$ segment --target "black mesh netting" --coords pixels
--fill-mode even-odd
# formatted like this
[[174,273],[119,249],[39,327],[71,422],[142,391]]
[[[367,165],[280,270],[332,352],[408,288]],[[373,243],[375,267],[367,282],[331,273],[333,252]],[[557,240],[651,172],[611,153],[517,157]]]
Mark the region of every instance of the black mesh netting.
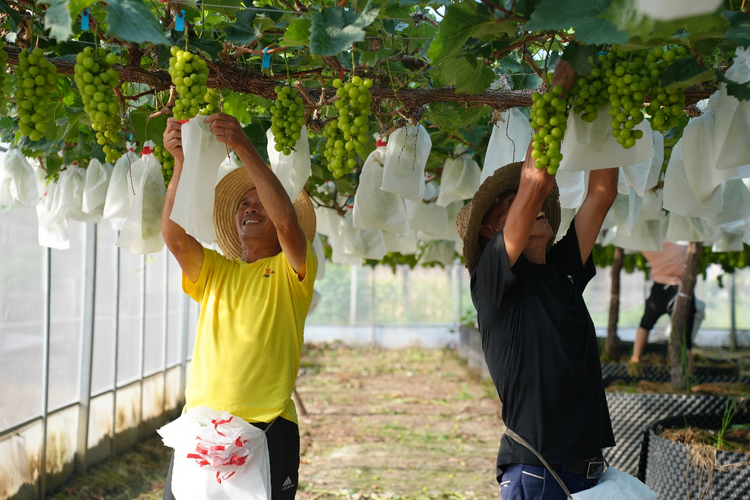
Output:
[[605,457],[610,465],[624,472],[642,477],[639,473],[644,432],[651,423],[676,414],[691,414],[695,413],[722,414],[725,407],[726,397],[720,396],[693,395],[606,393],[616,446],[605,450]]
[[[706,429],[717,429],[721,427],[722,412],[715,414],[696,414],[681,416],[673,416],[653,423],[648,429],[648,454],[646,474],[646,484],[657,493],[660,500],[708,499],[727,500],[745,500],[750,498],[750,455],[743,453],[720,451],[716,450],[715,463],[713,457],[713,450],[698,452],[696,448],[680,443],[663,438],[658,435],[658,429],[690,426]],[[731,423],[738,424],[750,422],[750,414],[745,412],[735,416]]]
[[[631,382],[647,381],[652,382],[669,382],[671,379],[669,367],[658,365],[648,365],[639,367],[637,374],[633,375],[628,373],[628,364],[622,363],[607,363],[602,365],[602,375],[605,387],[616,381]],[[738,371],[738,365],[732,366],[696,366],[694,369],[693,382],[697,384],[737,381]]]

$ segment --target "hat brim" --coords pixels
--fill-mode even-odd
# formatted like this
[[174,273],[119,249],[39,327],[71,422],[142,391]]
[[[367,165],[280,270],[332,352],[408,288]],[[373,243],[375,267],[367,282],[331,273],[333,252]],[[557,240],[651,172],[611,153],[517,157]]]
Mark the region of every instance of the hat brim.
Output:
[[[482,220],[489,210],[499,195],[511,190],[518,190],[523,162],[515,162],[498,169],[482,183],[470,202],[462,208],[457,217],[456,223],[459,234],[464,242],[463,253],[466,266],[471,274],[481,258],[482,250],[479,240],[479,234]],[[552,228],[553,235],[557,234],[560,225],[561,213],[558,188],[556,182],[543,203],[542,208]],[[547,249],[551,247],[554,241],[554,235],[548,244]]]
[[[242,247],[236,223],[236,215],[238,206],[244,194],[256,186],[245,168],[238,168],[225,176],[215,188],[215,199],[213,216],[218,244],[224,254],[228,259],[233,260],[242,257]],[[312,242],[315,236],[316,226],[316,218],[312,202],[307,192],[303,189],[293,204],[300,225],[306,238]]]

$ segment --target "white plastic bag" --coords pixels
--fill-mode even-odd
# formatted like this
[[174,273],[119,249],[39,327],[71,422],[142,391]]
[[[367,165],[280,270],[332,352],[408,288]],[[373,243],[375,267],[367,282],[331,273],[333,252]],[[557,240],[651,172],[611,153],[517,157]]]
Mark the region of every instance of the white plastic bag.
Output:
[[51,181],[46,187],[42,168],[39,168],[37,179],[39,182],[39,186],[43,188],[41,201],[36,207],[38,219],[38,238],[40,246],[63,250],[70,249],[70,243],[67,217],[53,218],[50,209],[54,200],[55,192],[57,188],[57,183]]
[[697,199],[688,180],[683,159],[682,138],[673,148],[665,176],[663,194],[663,207],[671,213],[693,217],[714,217],[721,211],[722,205],[721,192],[715,190],[709,198],[702,202]]
[[478,165],[469,154],[465,152],[454,158],[445,161],[441,178],[440,191],[436,203],[439,206],[445,207],[454,202],[472,198],[479,187],[482,173]]
[[172,474],[172,492],[177,499],[244,500],[267,500],[271,498],[270,464],[266,433],[245,421],[226,412],[218,412],[206,407],[196,407],[158,430],[166,446],[174,448],[174,458]]
[[430,241],[425,247],[423,252],[419,258],[418,263],[422,265],[435,262],[442,264],[443,266],[447,266],[451,265],[455,257],[455,241]]
[[559,196],[561,208],[566,209],[576,209],[580,207],[586,194],[588,173],[581,171],[574,172],[568,171],[562,171],[558,170],[556,176],[556,181],[559,191]]
[[631,166],[639,164],[654,157],[654,149],[651,143],[647,138],[651,132],[647,119],[635,126],[633,130],[642,130],[643,138],[636,141],[636,145],[629,149],[624,149],[611,134],[610,117],[608,113],[609,106],[599,111],[595,121],[590,123],[583,120],[579,115],[574,113],[568,120],[568,124],[561,150],[563,158],[558,171],[562,170],[573,171],[588,171],[600,169]]
[[685,217],[674,213],[670,213],[668,218],[666,235],[663,240],[675,243],[680,242],[712,242],[719,236],[718,229],[711,226],[706,219],[695,217]]
[[2,165],[0,165],[0,206],[11,206],[9,205],[33,207],[39,202],[39,193],[37,187],[36,175],[32,167],[19,149],[11,148],[5,155]]
[[383,231],[383,236],[385,248],[387,252],[395,252],[404,255],[414,255],[417,251],[417,240],[415,232],[411,231],[405,235],[400,235]]
[[346,216],[340,220],[340,235],[337,242],[338,254],[348,260],[357,259],[359,264],[361,264],[361,259],[370,259],[379,260],[383,258],[386,253],[382,233],[379,229],[359,230],[353,227],[351,211]]
[[486,152],[481,175],[480,183],[490,176],[499,168],[511,163],[524,160],[527,149],[533,135],[533,131],[528,119],[518,108],[511,108],[510,110],[500,113],[500,119],[492,125],[492,131]]
[[617,194],[613,206],[618,229],[618,234],[623,235],[630,235],[633,229],[638,222],[642,206],[643,199],[631,188],[628,195]]
[[[726,88],[726,84],[722,83],[716,99],[715,154],[715,169],[721,169],[734,168],[750,164],[750,141],[748,141],[747,132],[750,128],[750,102],[744,101],[740,102],[736,97],[728,95]],[[745,83],[750,81],[750,50],[737,46],[736,54],[731,67],[727,71],[725,77],[738,83]]]
[[112,171],[109,184],[107,190],[103,212],[103,219],[110,220],[117,229],[121,229],[128,214],[130,206],[130,202],[128,190],[135,189],[135,184],[131,184],[130,170],[132,165],[139,160],[139,156],[134,152],[132,148],[128,148],[128,151],[118,159]]
[[227,156],[227,149],[225,144],[219,142],[202,114],[181,125],[181,133],[184,156],[183,166],[175,196],[174,204],[169,218],[199,241],[209,245],[217,239],[213,221],[213,215],[215,196],[215,183],[220,165]]
[[657,494],[647,486],[632,475],[620,471],[609,466],[598,482],[596,486],[587,490],[572,494],[573,500],[656,500]]
[[319,233],[316,232],[315,236],[312,243],[312,247],[317,257],[318,265],[316,277],[316,282],[324,279],[326,272],[326,259],[323,246],[320,237]]
[[159,252],[164,247],[164,242],[161,232],[161,220],[166,190],[160,164],[153,154],[146,154],[139,160],[145,167],[145,171],[136,190],[136,197],[131,205],[129,213],[116,244],[117,246],[135,254],[143,254]]
[[273,134],[270,129],[267,132],[267,148],[268,156],[272,169],[284,187],[291,201],[295,201],[304,187],[311,173],[311,159],[309,142],[306,126],[302,126],[300,131],[301,135],[290,155],[286,156],[281,152],[276,151],[274,147],[275,142]]
[[407,234],[410,228],[404,202],[400,195],[385,191],[380,188],[383,180],[384,171],[383,164],[386,152],[386,146],[376,148],[368,157],[363,166],[358,189],[354,197],[353,214],[353,224],[355,228],[361,230],[374,228],[398,234]]
[[82,207],[83,212],[87,214],[102,216],[110,179],[113,169],[112,165],[105,162],[103,165],[98,159],[91,159],[86,171],[86,178],[83,192]]
[[414,202],[420,202],[424,194],[424,171],[432,144],[429,134],[421,124],[415,126],[408,124],[389,135],[384,165],[385,169],[381,188],[385,191],[397,194]]

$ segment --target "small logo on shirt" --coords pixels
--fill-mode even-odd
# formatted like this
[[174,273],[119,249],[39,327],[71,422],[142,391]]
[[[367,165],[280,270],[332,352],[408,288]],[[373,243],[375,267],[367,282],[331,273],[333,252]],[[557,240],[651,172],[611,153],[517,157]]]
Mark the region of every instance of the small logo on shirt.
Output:
[[294,483],[292,481],[290,477],[287,477],[282,486],[282,491],[286,490],[290,488],[294,487]]
[[265,271],[265,273],[263,275],[264,278],[268,278],[269,277],[273,274],[275,274],[275,272],[270,269],[266,268]]
[[571,282],[571,283],[575,284],[574,280],[572,276],[573,275],[567,275],[567,276]]

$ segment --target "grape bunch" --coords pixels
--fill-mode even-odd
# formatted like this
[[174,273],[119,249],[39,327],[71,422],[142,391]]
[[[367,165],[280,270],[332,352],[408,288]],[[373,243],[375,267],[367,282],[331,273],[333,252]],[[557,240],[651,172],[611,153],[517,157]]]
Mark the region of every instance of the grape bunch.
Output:
[[354,76],[351,81],[344,84],[340,79],[334,79],[333,85],[339,98],[335,103],[338,114],[337,118],[329,121],[323,131],[323,135],[326,140],[323,154],[328,163],[328,170],[333,172],[334,177],[339,178],[352,170],[357,164],[356,155],[365,155],[364,145],[368,139],[368,119],[371,112],[370,107],[372,100],[370,90],[373,84],[372,79]]
[[185,50],[181,50],[176,46],[171,46],[170,52],[172,56],[169,60],[169,72],[178,94],[173,109],[173,117],[179,120],[189,119],[195,116],[208,104],[205,99],[207,91],[208,68],[206,61]]
[[25,48],[19,55],[19,63],[14,72],[16,83],[15,97],[17,105],[17,112],[20,123],[19,127],[22,135],[27,136],[33,141],[37,141],[44,137],[50,118],[48,111],[51,96],[56,95],[57,83],[57,68],[46,59],[41,49],[36,48],[31,51]]
[[156,145],[153,150],[153,153],[156,159],[160,162],[163,176],[164,178],[165,187],[169,187],[168,186],[173,174],[174,164],[174,157],[165,149],[161,146]]
[[289,86],[276,86],[274,90],[277,95],[275,102],[270,108],[272,116],[270,129],[274,137],[274,149],[288,156],[301,136],[301,129],[305,124],[303,100],[298,94],[297,90]]
[[602,78],[602,68],[596,66],[588,76],[579,76],[571,90],[571,102],[574,112],[581,115],[582,119],[588,123],[595,121],[598,115],[598,111],[605,107],[609,100],[609,94],[607,86],[604,85]]
[[661,88],[661,77],[665,69],[676,60],[687,57],[687,50],[683,45],[669,48],[655,47],[648,52],[646,59],[654,84],[651,89],[651,100],[645,111],[650,115],[650,121],[653,129],[665,133],[670,128],[678,125],[680,116],[684,113],[685,103],[684,89]]
[[101,47],[97,49],[88,46],[76,56],[76,64],[74,70],[74,79],[81,95],[85,110],[91,119],[93,129],[96,133],[97,143],[103,147],[107,162],[114,163],[120,155],[118,150],[122,140],[121,134],[122,124],[118,100],[113,89],[117,86],[119,75],[112,65],[117,62],[117,56]]
[[200,114],[204,115],[208,115],[212,114],[216,112],[220,109],[220,97],[217,89],[212,88],[208,88],[204,96],[205,106],[200,110]]
[[555,174],[562,160],[561,145],[567,125],[567,100],[560,97],[563,92],[562,86],[554,85],[546,94],[536,93],[532,94],[532,108],[530,114],[532,128],[536,130],[532,137],[532,148],[531,155],[535,160],[536,169],[546,168],[550,176]]

